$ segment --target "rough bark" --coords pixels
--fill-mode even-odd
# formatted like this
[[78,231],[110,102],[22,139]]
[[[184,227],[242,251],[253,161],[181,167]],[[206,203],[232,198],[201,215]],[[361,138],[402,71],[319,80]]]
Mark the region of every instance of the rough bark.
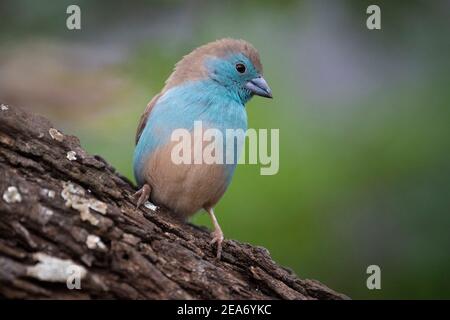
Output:
[[[266,249],[230,240],[225,241],[221,261],[217,260],[209,242],[211,238],[208,230],[178,221],[167,210],[135,209],[135,201],[130,197],[135,191],[133,185],[100,157],[87,154],[81,147],[78,138],[58,132],[48,120],[15,107],[2,105],[0,111],[0,296],[8,298],[59,298],[191,299],[345,299],[344,295],[335,292],[317,281],[300,279],[290,271],[274,263]],[[68,290],[67,275],[78,275],[81,280],[81,289]],[[73,278],[68,283],[76,284]]]

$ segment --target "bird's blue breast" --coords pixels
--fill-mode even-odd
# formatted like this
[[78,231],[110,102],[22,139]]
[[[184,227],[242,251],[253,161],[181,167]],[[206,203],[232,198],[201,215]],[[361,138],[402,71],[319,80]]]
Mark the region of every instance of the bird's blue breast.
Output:
[[[145,183],[143,174],[145,162],[156,149],[165,145],[169,142],[173,131],[180,128],[186,129],[191,132],[193,130],[195,121],[201,121],[208,124],[208,126],[220,130],[224,138],[224,151],[230,148],[239,149],[238,142],[226,140],[226,129],[247,129],[247,114],[239,96],[210,79],[191,82],[169,89],[159,98],[150,115],[134,152],[134,174],[139,185]],[[236,165],[236,161],[232,164],[223,164],[227,185],[233,174]],[[232,142],[233,146],[227,145]]]

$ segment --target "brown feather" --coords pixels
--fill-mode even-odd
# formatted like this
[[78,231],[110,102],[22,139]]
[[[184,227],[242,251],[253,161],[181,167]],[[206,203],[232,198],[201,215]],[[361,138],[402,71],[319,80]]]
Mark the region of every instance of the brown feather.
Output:
[[203,63],[205,57],[209,56],[216,57],[224,57],[231,54],[242,53],[249,58],[259,73],[263,72],[258,51],[249,43],[244,40],[239,40],[228,38],[224,38],[204,45],[197,48],[187,55],[185,56],[176,64],[173,72],[167,80],[164,89],[165,90],[178,85],[187,81],[191,81],[201,79],[207,77],[207,71]]
[[152,98],[152,99],[148,104],[145,110],[140,119],[137,130],[137,131],[135,140],[136,146],[138,142],[143,130],[144,130],[147,120],[151,112],[157,101],[162,94],[162,92]]

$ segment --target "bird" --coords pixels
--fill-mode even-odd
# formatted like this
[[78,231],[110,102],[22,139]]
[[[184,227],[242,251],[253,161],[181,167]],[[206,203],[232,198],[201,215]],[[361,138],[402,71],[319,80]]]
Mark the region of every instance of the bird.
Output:
[[[152,98],[141,117],[137,129],[133,162],[133,170],[139,189],[133,196],[137,203],[137,208],[148,201],[163,206],[185,220],[203,209],[209,214],[214,228],[210,245],[217,245],[216,258],[221,259],[224,236],[213,209],[225,192],[230,183],[236,167],[237,161],[230,163],[195,164],[191,163],[175,164],[170,157],[174,143],[171,139],[172,132],[177,129],[185,129],[192,133],[195,121],[200,121],[209,128],[213,128],[223,133],[228,129],[238,129],[247,130],[247,116],[245,105],[255,95],[272,99],[272,92],[263,75],[263,69],[259,54],[253,45],[242,39],[225,38],[202,45],[183,57],[175,66],[161,91]],[[240,144],[231,148],[243,148]],[[225,142],[229,144],[237,141]]]

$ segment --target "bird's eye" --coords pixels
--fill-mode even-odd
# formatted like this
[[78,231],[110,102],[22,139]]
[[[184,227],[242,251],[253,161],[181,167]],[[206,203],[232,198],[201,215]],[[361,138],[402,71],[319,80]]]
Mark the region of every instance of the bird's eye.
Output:
[[244,64],[240,63],[239,63],[237,64],[236,65],[236,70],[240,73],[244,73],[246,70],[246,68]]

